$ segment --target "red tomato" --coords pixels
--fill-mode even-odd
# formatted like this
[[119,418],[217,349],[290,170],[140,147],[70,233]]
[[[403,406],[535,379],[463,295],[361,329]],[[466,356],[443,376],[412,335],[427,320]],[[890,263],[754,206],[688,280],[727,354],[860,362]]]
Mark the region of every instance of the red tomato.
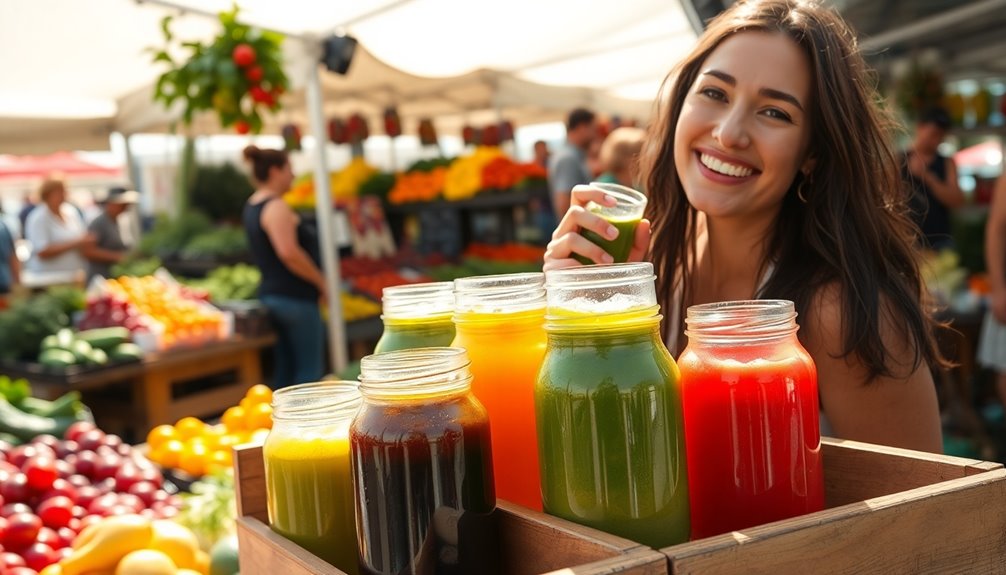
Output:
[[38,572],[59,560],[59,556],[53,548],[43,543],[36,543],[22,551],[21,555],[25,561],[27,567]]
[[30,488],[36,492],[43,493],[51,489],[55,481],[59,476],[55,463],[55,459],[47,456],[36,456],[26,461],[22,468],[27,478],[27,483]]
[[255,51],[249,44],[241,43],[235,47],[232,53],[232,60],[239,67],[244,68],[255,64],[257,57]]
[[5,538],[3,542],[6,547],[16,549],[21,549],[29,546],[35,542],[39,531],[43,525],[41,519],[36,515],[28,513],[18,513],[9,517],[7,531]]
[[253,83],[257,83],[261,81],[263,77],[263,72],[260,66],[252,66],[245,71],[245,77],[248,81]]
[[96,427],[92,422],[80,421],[69,426],[64,434],[64,439],[78,441],[78,437],[85,432],[91,430],[96,429]]
[[69,497],[63,496],[56,496],[46,500],[38,507],[37,512],[44,525],[53,529],[57,529],[68,526],[70,521],[73,517],[74,502]]
[[240,134],[246,134],[250,131],[250,127],[248,123],[243,121],[239,121],[235,123],[235,131]]

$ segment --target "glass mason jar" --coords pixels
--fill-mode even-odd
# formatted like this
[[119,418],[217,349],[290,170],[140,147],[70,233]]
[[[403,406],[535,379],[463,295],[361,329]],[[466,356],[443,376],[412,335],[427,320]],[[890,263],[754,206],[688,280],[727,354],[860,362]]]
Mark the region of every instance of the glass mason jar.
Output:
[[291,386],[273,393],[273,426],[266,439],[263,449],[266,479],[268,517],[273,530],[349,574],[358,574],[354,496],[350,466],[349,425],[363,402],[358,386],[350,382],[319,382]]
[[453,282],[431,282],[425,283],[397,286],[385,288],[382,292],[382,316],[384,331],[375,348],[375,353],[430,347],[441,347],[450,346],[455,336],[455,329],[452,319],[454,305]]
[[542,510],[534,404],[534,387],[546,348],[546,336],[544,330],[545,300],[544,273],[520,273],[455,279],[455,322],[457,335],[452,346],[465,348],[471,361],[472,391],[487,411],[492,425],[492,447],[497,497],[536,510]]
[[687,541],[689,533],[689,502],[678,369],[660,337],[653,269],[649,262],[615,265],[578,267],[546,272],[548,346],[535,391],[543,501],[546,512],[657,548]]
[[489,422],[485,411],[471,392],[468,354],[461,348],[429,348],[372,355],[362,359],[360,379],[364,402],[350,429],[350,438],[357,518],[358,547],[361,571],[367,575],[496,573],[499,569],[498,542],[494,514],[495,502]]
[[795,335],[798,329],[793,302],[783,300],[723,302],[689,307],[686,317],[688,345],[679,359],[682,378],[692,515],[693,539],[710,536],[824,509],[824,497],[816,366]]

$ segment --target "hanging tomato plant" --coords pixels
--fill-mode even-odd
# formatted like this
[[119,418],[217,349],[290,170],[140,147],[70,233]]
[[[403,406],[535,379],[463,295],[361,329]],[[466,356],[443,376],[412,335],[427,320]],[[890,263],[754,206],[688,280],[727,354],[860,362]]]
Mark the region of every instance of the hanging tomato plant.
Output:
[[262,127],[262,114],[267,111],[277,111],[280,107],[279,97],[288,89],[288,80],[282,68],[281,43],[284,37],[277,33],[256,29],[237,21],[238,10],[235,6],[231,11],[220,13],[221,33],[209,43],[181,42],[180,46],[189,52],[186,58],[175,60],[168,51],[175,39],[170,30],[172,17],[163,18],[161,25],[166,47],[153,49],[155,63],[165,62],[170,68],[159,77],[155,87],[154,100],[169,107],[177,101],[184,102],[183,122],[190,125],[196,112],[212,110],[216,113],[222,126],[233,126],[238,133],[259,132]]

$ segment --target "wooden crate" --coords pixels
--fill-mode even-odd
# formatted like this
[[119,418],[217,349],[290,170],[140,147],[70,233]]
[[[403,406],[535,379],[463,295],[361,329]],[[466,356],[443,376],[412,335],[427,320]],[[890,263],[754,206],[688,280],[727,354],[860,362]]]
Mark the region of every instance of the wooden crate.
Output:
[[886,574],[1006,573],[1006,470],[999,464],[826,438],[823,442],[827,507],[825,511],[663,549],[673,575],[699,574],[872,573]]
[[[504,502],[499,502],[497,512],[499,517],[504,571],[507,575],[528,575],[546,573],[557,575],[603,575],[614,574],[637,575],[667,575],[667,560],[662,554],[630,541]],[[248,445],[235,448],[236,491],[238,510],[237,524],[242,575],[338,575],[344,573],[287,539],[274,533],[268,526],[264,469],[261,447]]]

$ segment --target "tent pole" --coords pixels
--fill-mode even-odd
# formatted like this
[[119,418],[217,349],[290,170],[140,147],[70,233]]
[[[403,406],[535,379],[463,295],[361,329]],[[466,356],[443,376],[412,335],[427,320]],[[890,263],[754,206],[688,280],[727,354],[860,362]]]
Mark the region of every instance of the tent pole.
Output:
[[[333,210],[326,150],[326,129],[322,108],[323,100],[318,62],[316,57],[307,69],[306,97],[311,131],[314,136],[316,159],[315,163],[314,186],[316,198],[316,212],[320,235],[322,267],[327,286],[328,312],[328,340],[330,357],[333,373],[339,373],[345,368],[347,361],[345,327],[342,316],[339,262],[333,225]],[[316,54],[320,47],[319,40],[304,40],[308,53]]]

